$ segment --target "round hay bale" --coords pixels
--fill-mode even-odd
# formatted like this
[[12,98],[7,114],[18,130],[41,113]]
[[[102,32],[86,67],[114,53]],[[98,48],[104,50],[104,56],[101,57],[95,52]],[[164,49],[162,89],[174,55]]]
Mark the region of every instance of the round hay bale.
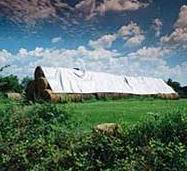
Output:
[[102,123],[104,124],[100,124],[94,127],[93,131],[97,133],[103,133],[109,135],[115,135],[119,133],[120,133],[121,129],[121,126],[119,124],[113,123]]
[[157,95],[158,98],[162,98],[162,94],[160,93],[158,94]]
[[72,96],[71,97],[73,102],[81,102],[82,99],[81,94],[72,94]]
[[175,100],[175,95],[173,94],[171,94],[171,100]]
[[25,91],[26,93],[26,98],[29,100],[34,101],[35,99],[35,81],[33,80],[34,81],[30,81],[27,86]]
[[170,98],[169,94],[164,94],[164,97],[166,98],[163,98],[168,100]]
[[172,99],[175,100],[179,99],[179,95],[177,93],[173,93],[172,95]]
[[169,94],[170,100],[174,100],[175,99],[173,94]]
[[162,94],[160,95],[161,99],[166,99],[166,95],[164,94]]
[[41,77],[36,80],[34,81],[36,81],[35,85],[37,89],[37,91],[41,92],[48,88],[48,82],[46,78],[42,77]]
[[41,77],[45,77],[44,73],[41,67],[39,66],[37,67],[36,68],[34,74],[34,76],[35,80],[39,79]]
[[41,99],[52,102],[60,102],[61,101],[61,97],[59,95],[52,93],[53,92],[49,89],[45,89],[42,93],[41,95]]
[[12,100],[14,100],[18,101],[22,100],[22,95],[19,93],[6,93],[6,95],[5,93],[6,97]]

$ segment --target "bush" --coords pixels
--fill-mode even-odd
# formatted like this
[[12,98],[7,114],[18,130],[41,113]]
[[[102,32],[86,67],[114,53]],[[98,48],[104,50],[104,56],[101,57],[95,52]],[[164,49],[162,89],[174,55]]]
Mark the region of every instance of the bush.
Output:
[[[59,109],[56,105],[46,104],[38,104],[29,109],[22,106],[10,106],[0,111],[1,120],[0,121],[0,155],[0,166],[1,170],[31,170],[39,167],[39,170],[43,169],[45,170],[47,163],[50,162],[50,164],[58,151],[57,145],[55,142],[57,137],[64,135],[65,129],[64,131],[65,126],[68,122],[69,116],[65,109]],[[66,144],[63,145],[66,146]]]
[[2,171],[7,170],[81,170],[113,170],[140,171],[144,170],[159,171],[165,170],[163,171],[187,170],[187,115],[180,111],[169,113],[163,116],[155,115],[150,119],[129,128],[124,128],[121,134],[115,135],[115,136],[98,133],[80,134],[74,133],[69,130],[70,119],[68,109],[60,109],[57,105],[45,104],[37,104],[32,107],[18,106],[11,106],[1,111],[0,114],[1,118],[0,123],[0,167]]
[[22,92],[22,87],[20,83],[19,84],[19,80],[17,76],[11,75],[10,76],[2,77],[0,77],[0,91],[3,92],[18,92],[18,93]]

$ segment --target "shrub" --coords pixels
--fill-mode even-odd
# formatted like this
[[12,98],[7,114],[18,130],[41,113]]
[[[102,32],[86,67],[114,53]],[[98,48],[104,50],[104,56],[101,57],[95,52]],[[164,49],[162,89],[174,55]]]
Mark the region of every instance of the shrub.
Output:
[[187,115],[180,111],[169,113],[163,116],[155,115],[149,120],[143,122],[129,128],[125,128],[120,134],[113,136],[100,133],[78,134],[69,130],[70,119],[68,109],[60,108],[56,105],[52,104],[36,104],[31,107],[19,106],[10,106],[0,111],[1,120],[0,121],[0,167],[2,171],[7,170],[86,170],[90,171],[95,170],[113,170],[140,171],[144,170],[157,171],[163,171],[187,170]]
[[0,91],[3,92],[16,92],[20,93],[22,91],[22,87],[20,83],[19,82],[18,77],[13,75],[9,75],[11,76],[1,77],[0,78]]

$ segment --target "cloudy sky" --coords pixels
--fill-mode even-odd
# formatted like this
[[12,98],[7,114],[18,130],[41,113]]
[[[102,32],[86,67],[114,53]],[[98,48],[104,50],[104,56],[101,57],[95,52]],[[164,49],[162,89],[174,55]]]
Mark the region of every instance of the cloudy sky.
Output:
[[11,67],[5,70],[3,74],[15,74],[21,77],[32,74],[35,67],[39,65],[58,67],[66,67],[70,68],[75,67],[84,68],[95,71],[103,71],[111,73],[136,76],[148,76],[166,79],[171,78],[180,82],[185,86],[187,83],[187,0],[0,0],[0,67],[10,63]]

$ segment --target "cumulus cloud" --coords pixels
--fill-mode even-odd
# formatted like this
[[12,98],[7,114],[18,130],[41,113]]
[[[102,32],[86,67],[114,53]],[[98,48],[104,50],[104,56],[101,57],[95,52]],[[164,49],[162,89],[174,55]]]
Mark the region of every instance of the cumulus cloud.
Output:
[[104,15],[106,12],[111,11],[132,11],[137,10],[141,8],[144,8],[148,6],[150,2],[148,0],[147,3],[142,2],[138,0],[106,0],[102,1],[92,0],[83,0],[75,6],[75,10],[77,11],[79,15],[86,18],[87,19],[89,19],[96,15]]
[[152,23],[152,27],[155,32],[155,36],[158,37],[160,36],[161,30],[163,24],[161,20],[159,18],[155,18],[157,19],[154,19]]
[[89,41],[89,46],[93,48],[109,48],[111,47],[113,42],[117,39],[117,35],[115,34],[112,35],[110,34],[106,35],[105,35],[98,39],[94,41],[92,40]]
[[119,36],[123,38],[126,42],[126,44],[132,46],[130,45],[134,45],[136,46],[141,44],[145,39],[144,33],[143,31],[136,23],[132,22],[130,24],[122,26],[119,30],[118,33]]
[[11,59],[11,53],[10,53],[6,50],[4,49],[0,51],[0,65],[3,65],[1,66],[8,64],[8,63]]
[[17,54],[13,54],[5,50],[0,50],[0,60],[4,62],[4,64],[11,64],[12,67],[9,68],[7,74],[16,74],[20,76],[18,77],[23,77],[27,75],[33,75],[34,68],[39,65],[47,66],[52,67],[65,67],[72,68],[77,67],[81,68],[85,66],[87,70],[102,71],[117,74],[122,74],[134,76],[143,76],[156,77],[165,79],[172,78],[183,83],[187,82],[186,78],[187,70],[187,64],[185,61],[179,65],[173,66],[174,67],[169,66],[166,59],[170,56],[171,50],[166,48],[156,47],[144,47],[136,51],[137,52],[130,53],[124,56],[123,54],[116,52],[118,51],[107,50],[103,48],[98,48],[90,50],[83,46],[78,47],[80,48],[74,49],[53,49],[37,48],[30,51],[26,49],[20,49]]
[[51,21],[53,20],[51,19],[55,19],[59,18],[58,13],[59,9],[62,12],[67,10],[71,11],[71,8],[65,3],[59,0],[52,0],[54,1],[46,0],[2,0],[4,1],[0,1],[0,16],[2,16],[6,17],[16,23],[23,23],[30,24],[34,24],[39,20],[43,20],[47,19]]
[[133,59],[141,60],[146,61],[154,61],[152,60],[160,58],[164,58],[173,51],[170,50],[170,49],[159,47],[144,47],[140,49],[135,52],[129,54],[128,57],[132,58]]
[[51,42],[54,43],[58,43],[62,41],[62,37],[55,37],[53,38],[52,38]]
[[148,6],[149,4],[150,3],[145,3],[141,2],[138,0],[104,0],[104,2],[102,3],[97,7],[97,11],[101,13],[102,14],[107,12],[108,11],[129,11],[138,10],[140,8],[144,8]]
[[68,0],[67,2],[60,0],[2,0],[4,1],[0,1],[0,16],[6,17],[7,18],[16,23],[25,23],[27,24],[34,25],[39,21],[43,21],[43,20],[52,22],[55,20],[66,23],[70,23],[74,21],[79,17],[84,18],[87,20],[91,19],[93,16],[98,15],[102,15],[106,13],[108,11],[118,11],[137,10],[137,9],[146,7],[149,3],[149,2],[145,3],[141,2],[138,0],[106,0],[102,1],[94,0],[84,0],[80,1],[73,7],[69,5],[68,4]]
[[187,5],[183,5],[180,10],[179,16],[175,24],[175,27],[178,28],[186,28],[187,26]]
[[173,32],[169,35],[167,35],[161,38],[161,42],[162,44],[166,44],[175,48],[180,48],[187,49],[187,6],[185,5],[181,7],[180,11],[179,16],[175,24],[175,27]]
[[98,48],[107,48],[105,49],[111,48],[112,44],[118,39],[121,38],[125,40],[125,45],[130,46],[137,46],[141,45],[144,40],[145,40],[144,31],[135,23],[131,21],[128,25],[125,25],[121,27],[118,31],[112,34],[107,34],[95,40],[90,40],[88,44],[90,47],[95,49]]

